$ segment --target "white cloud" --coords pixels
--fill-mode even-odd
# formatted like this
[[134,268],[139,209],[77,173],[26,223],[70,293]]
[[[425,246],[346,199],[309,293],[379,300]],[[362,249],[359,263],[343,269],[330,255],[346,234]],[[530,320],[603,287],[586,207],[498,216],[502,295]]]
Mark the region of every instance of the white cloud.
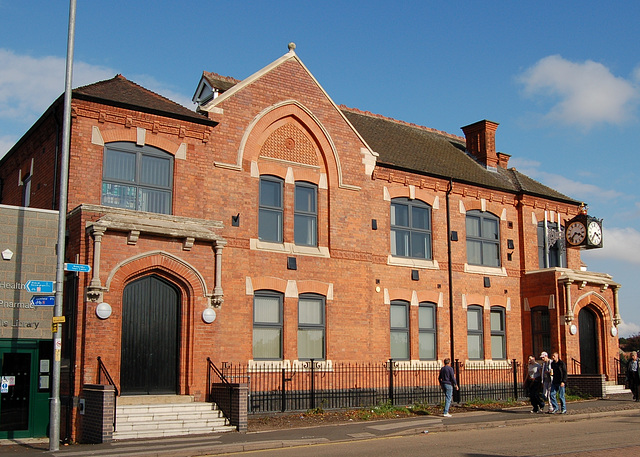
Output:
[[610,228],[605,225],[603,227],[603,248],[587,251],[584,255],[586,260],[587,257],[598,259],[611,259],[624,262],[635,265],[640,265],[640,232],[633,227],[620,228],[612,227]]
[[[582,63],[570,62],[557,54],[543,58],[521,75],[518,80],[524,85],[526,94],[530,96],[540,95],[553,98],[555,102],[546,115],[547,120],[589,128],[599,123],[622,124],[632,119],[639,99],[639,89],[630,81],[613,75],[607,67],[599,63],[588,60]],[[640,76],[640,69],[636,69],[636,76]]]
[[640,333],[640,325],[633,323],[628,323],[623,321],[618,325],[618,330],[619,336],[624,337],[630,337]]

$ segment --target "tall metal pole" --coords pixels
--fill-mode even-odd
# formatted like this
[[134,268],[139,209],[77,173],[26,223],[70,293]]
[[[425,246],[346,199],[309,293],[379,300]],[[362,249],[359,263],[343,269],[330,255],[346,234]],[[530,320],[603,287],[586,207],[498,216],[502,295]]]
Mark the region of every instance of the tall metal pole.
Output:
[[[62,316],[65,250],[68,177],[70,146],[70,136],[72,85],[72,76],[76,4],[76,0],[70,0],[67,50],[65,84],[63,124],[63,141],[61,153],[60,181],[57,252],[56,287],[55,298],[54,317]],[[52,389],[50,401],[50,412],[49,451],[59,451],[60,433],[60,373],[62,340],[61,339],[61,328],[59,324],[57,329],[53,334]]]

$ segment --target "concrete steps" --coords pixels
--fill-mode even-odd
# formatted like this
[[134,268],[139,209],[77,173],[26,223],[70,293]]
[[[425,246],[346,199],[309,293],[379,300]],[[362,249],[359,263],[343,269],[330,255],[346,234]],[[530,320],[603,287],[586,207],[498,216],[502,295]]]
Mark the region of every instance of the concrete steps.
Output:
[[175,398],[163,401],[156,398],[138,397],[138,404],[129,397],[119,397],[116,409],[116,430],[113,436],[113,440],[162,437],[225,432],[237,430],[228,421],[213,403],[186,401],[181,399],[174,403]]
[[606,381],[605,388],[605,395],[607,395],[630,394],[632,390],[628,389],[625,389],[624,385],[620,385],[615,383],[615,381]]

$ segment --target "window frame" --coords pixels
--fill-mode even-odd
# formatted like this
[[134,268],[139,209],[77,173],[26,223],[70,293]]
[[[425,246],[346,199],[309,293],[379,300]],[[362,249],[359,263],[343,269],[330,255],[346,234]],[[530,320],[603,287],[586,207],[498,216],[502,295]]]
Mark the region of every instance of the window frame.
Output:
[[[391,199],[390,208],[390,241],[391,255],[397,257],[426,260],[433,260],[433,233],[432,207],[423,201],[404,197],[399,197]],[[413,208],[427,210],[428,218],[428,228],[414,227],[414,219]],[[419,235],[425,237],[428,241],[425,247],[427,252],[422,256],[414,255],[414,237]],[[400,225],[394,222],[394,208],[402,206],[407,208],[407,225]],[[406,251],[406,255],[397,253],[398,237],[398,232],[404,232],[408,233]]]
[[[304,294],[300,294],[298,298],[298,360],[326,360],[326,297],[318,294],[306,293]],[[320,357],[311,357],[301,356],[302,351],[300,345],[301,340],[300,336],[300,332],[308,331],[311,330],[313,331],[322,330],[322,336],[321,353]],[[321,323],[314,324],[312,323],[301,323],[300,319],[301,315],[300,308],[301,304],[301,300],[313,300],[320,303],[321,311]]]
[[544,306],[538,306],[530,309],[531,315],[532,349],[534,354],[539,354],[544,351],[544,352],[551,353],[551,328],[550,313],[548,308]]
[[[389,320],[390,324],[390,358],[396,360],[410,360],[411,353],[410,348],[410,314],[409,312],[410,306],[409,302],[402,300],[391,300],[389,311],[390,316]],[[402,334],[406,336],[406,346],[404,349],[406,352],[406,356],[403,355],[396,357],[394,353],[393,334]],[[404,309],[405,319],[406,325],[402,327],[394,327],[393,325],[393,315],[392,317],[394,307],[403,307]]]
[[[284,213],[284,180],[279,177],[271,175],[261,175],[259,182],[259,199],[258,222],[258,239],[261,241],[277,243],[283,243]],[[274,206],[263,204],[263,196],[265,192],[262,185],[267,182],[279,184],[279,194],[280,206]],[[276,229],[276,238],[267,237],[265,231],[272,227],[267,225],[267,221],[263,214],[266,213],[279,215],[279,223]]]
[[[274,291],[266,290],[254,291],[252,310],[252,321],[253,325],[252,330],[252,354],[253,360],[283,360],[284,354],[284,346],[283,342],[284,338],[283,313],[284,294]],[[279,329],[279,355],[276,357],[256,357],[256,345],[255,330],[258,329]],[[274,298],[278,299],[278,322],[270,322],[256,321],[256,298]]]
[[[100,205],[137,211],[151,212],[158,214],[173,214],[174,174],[174,155],[153,146],[147,145],[139,146],[135,143],[122,141],[106,143],[104,147]],[[135,154],[135,167],[133,181],[119,178],[110,175],[113,170],[108,170],[108,165],[110,152],[116,153]],[[143,182],[143,159],[150,157],[166,160],[168,164],[166,178],[167,186]],[[154,211],[143,207],[142,202],[144,190],[166,194],[167,212]],[[114,194],[110,195],[105,191],[105,186],[121,186],[125,188],[135,188],[135,208],[127,207],[127,196],[121,197]],[[121,199],[125,204],[117,204],[107,201],[111,196],[112,200]]]
[[[437,304],[430,302],[424,302],[419,304],[418,311],[419,345],[418,343],[419,359],[422,360],[437,360]],[[433,356],[424,356],[422,350],[422,340],[423,336],[432,336],[433,340]],[[424,327],[421,325],[420,312],[423,309],[430,309],[433,315],[433,327]]]
[[[547,265],[547,258],[545,254],[545,241],[549,238],[544,236],[544,221],[538,223],[537,228],[538,258],[539,256],[539,268],[543,269],[548,268],[554,268],[556,267],[561,268],[566,267],[567,263],[566,254],[566,248],[562,249],[563,238],[558,239],[553,246],[548,246],[549,254],[549,265]],[[554,222],[547,222],[547,231],[550,227],[558,231],[558,223]]]
[[[484,320],[483,312],[484,310],[482,306],[472,305],[467,308],[467,354],[469,360],[484,360]],[[477,349],[479,353],[479,357],[471,357],[471,340],[470,336],[480,336],[480,343]],[[478,316],[479,329],[471,329],[469,325],[470,321],[469,317],[471,312]]]
[[[501,267],[501,241],[500,218],[490,212],[477,210],[471,210],[466,213],[465,225],[466,231],[467,253],[467,261],[469,265],[475,265],[489,267]],[[489,263],[489,259],[485,259],[485,247],[490,245],[496,247],[496,264]],[[491,238],[489,234],[484,234],[485,221],[489,221],[494,222],[497,229],[496,238]],[[469,234],[469,223],[470,219],[478,219],[479,232],[478,236]],[[480,247],[479,253],[480,257],[479,262],[471,258],[472,253],[474,250],[470,248],[470,243],[479,243]]]
[[[294,189],[294,244],[301,246],[309,246],[314,247],[318,246],[318,185],[304,181],[296,181]],[[299,190],[301,188],[313,190],[313,201],[312,203],[313,209],[307,210],[300,210],[298,207],[298,202]],[[304,218],[304,220],[312,221],[313,226],[309,232],[305,232],[306,238],[310,237],[311,241],[307,242],[300,242],[299,237],[298,223],[297,222],[300,218]]]
[[[492,360],[507,360],[506,345],[506,311],[504,307],[498,306],[492,306],[490,309],[490,325],[491,347],[491,356]],[[494,354],[494,338],[500,338],[501,342],[501,346],[500,349],[502,353],[502,357],[499,357]],[[499,314],[501,327],[500,329],[493,329],[493,318],[494,314]]]

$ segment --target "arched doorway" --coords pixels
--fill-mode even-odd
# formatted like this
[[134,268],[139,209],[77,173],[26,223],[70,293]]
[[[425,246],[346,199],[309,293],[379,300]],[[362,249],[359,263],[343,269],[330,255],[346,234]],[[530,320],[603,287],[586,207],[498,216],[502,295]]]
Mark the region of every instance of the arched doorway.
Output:
[[122,395],[142,394],[177,394],[178,350],[180,294],[177,288],[158,276],[150,275],[132,282],[125,287],[123,294],[121,357],[121,373],[120,378]]
[[594,312],[587,308],[583,308],[578,314],[579,328],[580,358],[581,374],[596,374],[598,371],[598,352],[597,329],[597,317]]

